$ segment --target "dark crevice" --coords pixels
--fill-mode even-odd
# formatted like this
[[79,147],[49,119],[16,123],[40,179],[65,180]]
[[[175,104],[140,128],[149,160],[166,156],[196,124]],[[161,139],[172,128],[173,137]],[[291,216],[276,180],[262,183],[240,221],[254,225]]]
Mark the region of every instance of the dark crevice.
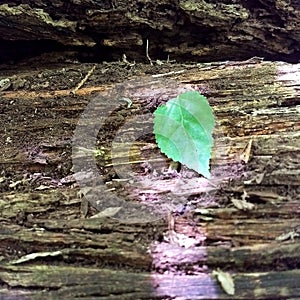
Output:
[[[29,41],[20,40],[16,41],[12,41],[0,40],[1,47],[0,52],[0,64],[11,65],[18,63],[29,64],[34,61],[39,64],[73,62],[92,63],[100,63],[104,61],[108,62],[122,60],[122,55],[126,54],[128,61],[144,62],[148,62],[145,49],[146,40],[149,39],[149,55],[152,60],[167,60],[169,55],[170,59],[179,62],[195,61],[200,62],[206,62],[230,60],[236,61],[239,60],[245,60],[255,56],[263,57],[265,60],[276,61],[284,61],[290,63],[299,63],[300,51],[295,52],[292,54],[278,54],[276,55],[265,53],[259,50],[258,51],[250,47],[236,49],[236,45],[231,45],[232,50],[227,53],[216,52],[214,55],[202,56],[202,58],[188,54],[179,54],[169,53],[160,45],[167,45],[162,37],[157,36],[155,32],[147,31],[143,40],[144,45],[126,49],[108,47],[98,44],[94,47],[78,46],[65,46],[57,42],[49,40]],[[170,47],[175,46],[180,47],[181,42],[186,38],[183,36],[172,37],[172,33],[169,33]],[[206,38],[202,40],[203,45],[209,45],[212,38],[207,31]],[[191,44],[187,47],[197,47],[197,44]]]

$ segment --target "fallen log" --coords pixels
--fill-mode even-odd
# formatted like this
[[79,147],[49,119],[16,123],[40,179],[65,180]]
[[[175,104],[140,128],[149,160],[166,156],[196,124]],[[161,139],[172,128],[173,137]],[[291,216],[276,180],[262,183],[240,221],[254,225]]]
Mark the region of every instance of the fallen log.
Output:
[[[5,74],[12,86],[1,92],[0,111],[5,112],[1,121],[5,132],[1,142],[2,154],[0,158],[1,172],[0,231],[0,295],[23,295],[31,298],[86,297],[98,296],[107,299],[188,297],[194,299],[227,299],[232,297],[224,292],[212,274],[218,268],[229,271],[235,282],[235,299],[287,299],[300,296],[298,284],[299,276],[299,160],[300,119],[299,114],[299,65],[273,62],[247,61],[209,64],[147,66],[137,65],[128,70],[128,65],[97,65],[89,79],[75,94],[69,94],[91,69],[92,65],[71,65],[39,70]],[[147,160],[147,151],[151,150],[148,162],[153,169],[165,168],[167,160],[158,155],[159,160],[151,162],[151,156],[156,150],[152,136],[130,145],[117,140],[113,164],[110,144],[119,128],[131,116],[148,114],[182,88],[198,89],[208,98],[216,115],[217,123],[211,168],[214,186],[190,187],[189,182],[202,179],[193,174],[192,178],[187,178],[188,170],[183,170],[182,178],[157,178],[149,185],[131,187],[115,175],[118,165],[125,166],[125,171],[136,172],[136,180],[145,176],[138,171]],[[96,192],[97,200],[104,200],[99,204],[88,198],[89,193],[77,186],[72,174],[72,135],[81,113],[94,98],[100,99],[97,121],[117,125],[101,131],[98,145],[87,153],[98,154],[97,162],[105,184],[129,203],[155,199],[154,203],[144,201],[143,205],[156,209],[158,218],[150,222],[144,220],[127,222],[115,214],[91,218],[111,205],[103,188]],[[121,94],[124,86],[132,101],[131,107],[121,101],[116,110],[110,102],[105,100],[110,89]],[[98,83],[101,75],[113,72],[118,68],[124,71],[115,79],[121,83],[116,87],[111,83]],[[253,206],[239,207],[233,200],[243,200]],[[124,83],[120,81],[131,72],[135,79]],[[81,207],[84,198],[89,199],[87,208]],[[77,154],[79,158],[86,157],[84,152]],[[174,187],[177,182],[182,183],[180,189]],[[178,204],[187,204],[181,211]],[[171,203],[174,198],[182,203]]]

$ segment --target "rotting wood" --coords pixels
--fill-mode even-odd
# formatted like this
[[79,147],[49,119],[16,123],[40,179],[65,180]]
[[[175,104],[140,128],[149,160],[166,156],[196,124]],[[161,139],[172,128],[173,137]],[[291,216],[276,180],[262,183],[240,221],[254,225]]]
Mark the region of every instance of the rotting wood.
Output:
[[[105,269],[64,267],[54,266],[45,271],[44,265],[26,266],[17,269],[13,266],[1,267],[2,280],[12,287],[17,286],[23,288],[28,288],[35,284],[37,288],[36,292],[28,292],[20,290],[20,295],[28,296],[32,299],[55,299],[60,298],[73,299],[77,297],[97,297],[101,299],[166,299],[170,297],[179,297],[183,298],[187,296],[187,292],[195,299],[232,299],[232,296],[226,295],[215,278],[210,274],[189,275],[157,274],[150,275],[149,273],[135,273]],[[235,284],[236,292],[234,296],[235,299],[267,299],[268,296],[274,299],[288,299],[300,294],[298,283],[300,279],[299,269],[291,271],[244,273],[233,273],[232,276]],[[22,276],[18,278],[15,277],[16,272],[21,272]],[[50,288],[50,291],[42,291],[46,288]]]
[[[296,61],[299,54],[299,23],[300,9],[297,1],[259,1],[251,4],[241,1],[230,3],[226,1],[219,1],[215,3],[208,1],[194,1],[182,0],[177,2],[163,1],[109,1],[101,2],[93,0],[79,0],[75,2],[66,3],[62,1],[50,2],[45,5],[31,1],[25,4],[14,1],[0,5],[0,16],[2,23],[0,34],[3,39],[8,41],[3,50],[2,57],[7,58],[17,56],[14,48],[25,47],[24,41],[31,41],[31,47],[39,41],[54,41],[47,46],[60,49],[55,42],[62,44],[65,48],[61,58],[48,55],[45,60],[63,59],[76,60],[80,55],[75,47],[86,46],[86,51],[98,59],[121,59],[123,53],[132,60],[142,60],[146,62],[150,57],[154,63],[157,59],[168,60],[168,55],[173,59],[181,58],[194,59],[201,59],[206,61],[244,59],[254,55],[287,58]],[[16,46],[10,41],[23,41]]]
[[[27,73],[26,78],[33,90],[6,91],[1,93],[1,109],[5,109],[4,119],[6,123],[5,142],[0,141],[2,149],[1,164],[8,171],[3,175],[0,209],[1,232],[0,236],[1,264],[0,278],[11,290],[2,285],[0,294],[26,293],[39,299],[50,296],[56,297],[101,295],[103,299],[113,292],[116,299],[135,298],[182,296],[179,289],[186,287],[200,298],[228,299],[215,280],[211,278],[211,271],[220,267],[232,273],[236,286],[236,299],[286,299],[299,296],[299,220],[299,132],[300,128],[299,109],[299,65],[265,62],[254,63],[244,62],[209,65],[180,66],[185,72],[169,75],[181,85],[188,84],[204,93],[211,102],[217,117],[216,142],[211,168],[224,182],[220,189],[200,194],[206,214],[191,211],[182,216],[174,215],[173,239],[168,239],[168,228],[165,217],[154,223],[125,223],[111,219],[89,219],[96,211],[91,207],[86,219],[80,218],[80,194],[78,188],[71,187],[75,179],[67,180],[70,170],[70,136],[80,114],[90,99],[92,90],[107,90],[112,84],[97,85],[96,81],[101,69],[97,67],[84,88],[78,90],[78,95],[61,97],[54,87],[53,96],[47,91],[35,91],[37,98],[27,98],[26,94],[38,89],[45,80],[37,79],[34,85]],[[169,90],[161,97],[164,81],[151,95],[147,89],[136,97],[131,108],[123,107],[126,112],[139,113],[153,108],[172,94]],[[246,211],[238,210],[229,202],[231,198],[244,199],[255,205],[253,210]],[[176,259],[183,258],[179,263],[172,262],[163,249],[148,251],[152,242],[178,253]],[[239,157],[251,137],[253,141],[248,164],[241,162]],[[140,158],[139,147],[154,147],[151,141],[138,144],[131,148],[132,159]],[[195,241],[196,245],[190,248],[178,247],[182,234]],[[154,274],[159,280],[147,285],[144,280],[154,278],[143,271],[151,269],[151,263],[161,274]],[[101,167],[109,169],[109,147],[103,145],[106,156]],[[18,104],[19,115],[28,117],[13,121],[9,118],[17,107],[14,102]],[[35,252],[37,257],[22,263],[17,260]],[[129,149],[123,144],[117,154],[122,159]],[[44,173],[27,180],[21,176],[37,172]],[[50,186],[50,190],[41,192],[37,190],[42,184]],[[39,289],[59,289],[46,295]],[[33,104],[38,108],[38,113],[31,118]],[[110,180],[115,188],[124,187],[121,183]],[[107,286],[108,275],[112,284],[119,280],[119,285]],[[168,72],[163,68],[151,72],[155,74]],[[82,65],[83,74],[90,69],[90,65]],[[59,165],[60,169],[55,178],[50,177]],[[73,282],[64,283],[74,271]],[[50,252],[48,259],[37,254]],[[175,286],[170,277],[180,279]],[[209,287],[200,291],[201,283]],[[51,126],[52,133],[43,130]],[[34,134],[37,129],[41,129],[39,135]],[[77,281],[84,277],[81,286]],[[285,234],[287,239],[277,239]],[[173,271],[172,276],[163,273]],[[31,137],[36,137],[33,146]],[[95,272],[94,265],[101,269]],[[19,179],[19,185],[13,185]],[[132,279],[137,285],[132,286]],[[98,118],[108,117],[104,114]]]

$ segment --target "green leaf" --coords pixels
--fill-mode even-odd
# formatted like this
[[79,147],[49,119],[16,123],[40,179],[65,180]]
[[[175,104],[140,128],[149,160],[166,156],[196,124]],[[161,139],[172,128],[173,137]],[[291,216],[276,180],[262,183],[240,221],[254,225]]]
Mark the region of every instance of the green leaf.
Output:
[[158,107],[154,113],[154,132],[157,144],[163,153],[173,160],[180,162],[190,168],[208,178],[210,177],[209,164],[213,142],[212,132],[215,124],[213,112],[206,98],[197,91],[189,91],[179,95],[177,98],[171,99],[164,105]]

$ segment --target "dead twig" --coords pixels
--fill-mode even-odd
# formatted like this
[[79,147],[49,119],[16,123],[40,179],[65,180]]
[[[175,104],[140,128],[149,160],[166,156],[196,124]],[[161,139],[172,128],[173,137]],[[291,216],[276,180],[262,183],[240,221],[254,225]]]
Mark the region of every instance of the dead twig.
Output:
[[149,55],[149,41],[147,38],[146,43],[146,56],[150,63],[150,65],[153,65],[152,61]]
[[180,70],[178,71],[172,71],[165,73],[155,74],[151,76],[154,78],[155,78],[167,76],[176,74],[180,74],[186,71],[184,70]]
[[96,66],[95,64],[87,74],[80,82],[70,93],[74,95],[76,95],[76,93],[84,84],[92,74],[94,71],[96,67]]

